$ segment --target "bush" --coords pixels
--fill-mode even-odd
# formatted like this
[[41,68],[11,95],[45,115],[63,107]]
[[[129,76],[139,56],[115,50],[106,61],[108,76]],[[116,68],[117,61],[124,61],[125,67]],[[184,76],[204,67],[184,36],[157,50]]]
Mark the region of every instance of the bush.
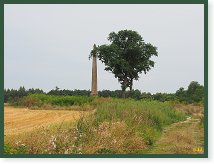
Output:
[[56,96],[41,94],[32,94],[27,96],[26,96],[22,98],[14,100],[12,103],[12,104],[17,106],[34,107],[40,107],[45,104],[55,105],[60,106],[66,106],[79,105],[83,105],[92,102],[94,98],[93,97],[79,96]]

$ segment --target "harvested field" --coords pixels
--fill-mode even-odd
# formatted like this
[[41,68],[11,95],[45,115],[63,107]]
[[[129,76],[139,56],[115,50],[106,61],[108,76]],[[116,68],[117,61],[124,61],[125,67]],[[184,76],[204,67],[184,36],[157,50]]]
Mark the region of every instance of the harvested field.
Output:
[[7,135],[20,133],[30,131],[41,126],[47,126],[53,124],[61,123],[67,121],[74,121],[78,119],[83,115],[85,115],[89,114],[89,112],[77,111],[54,110],[31,110],[27,108],[17,108],[10,106],[5,105],[4,110],[4,134]]

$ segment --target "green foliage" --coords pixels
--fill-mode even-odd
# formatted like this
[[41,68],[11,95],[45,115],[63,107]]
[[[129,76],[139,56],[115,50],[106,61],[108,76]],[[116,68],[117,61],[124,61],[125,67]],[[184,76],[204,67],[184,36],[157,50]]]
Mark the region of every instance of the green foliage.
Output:
[[[61,103],[61,106],[76,105],[80,104],[85,103],[85,99],[90,96],[90,90],[61,90],[57,87],[53,90],[45,94],[42,90],[38,89],[31,89],[27,90],[23,87],[21,87],[17,90],[11,89],[5,89],[4,92],[4,103],[8,102],[14,104],[14,105],[23,104],[23,106],[27,106],[28,107],[32,106],[32,104],[36,104],[36,106],[41,106],[48,96],[59,96],[57,97],[52,97],[52,100],[50,104],[60,105]],[[169,101],[181,102],[189,104],[190,103],[200,104],[203,105],[204,103],[204,86],[199,84],[199,83],[194,81],[189,84],[187,91],[183,88],[182,87],[177,90],[176,93],[157,93],[153,94],[144,92],[140,93],[142,92],[139,90],[126,91],[118,90],[113,91],[107,90],[98,91],[98,95],[101,97],[124,98],[124,94],[126,98],[131,98],[137,100],[157,100],[162,102]],[[39,96],[39,98],[35,97],[37,96],[32,96],[28,97],[28,95],[35,94],[43,94],[43,96]],[[79,97],[77,100],[73,100],[76,98],[73,97]],[[68,98],[70,96],[74,96],[72,97],[74,98]],[[82,95],[84,98],[80,98]],[[84,100],[79,100],[82,99]],[[74,103],[77,102],[76,104]]]
[[[171,107],[170,103],[164,102],[164,103],[156,101],[137,101],[130,99],[122,100],[124,99],[113,99],[112,101],[99,103],[96,110],[95,115],[86,121],[84,120],[80,120],[82,127],[80,128],[85,130],[81,132],[86,134],[89,139],[92,134],[89,134],[90,130],[93,126],[97,127],[106,122],[120,122],[124,121],[128,127],[128,129],[132,129],[132,133],[136,133],[138,135],[142,137],[147,145],[152,145],[157,139],[160,135],[163,128],[173,123],[178,121],[185,120],[186,116],[183,112],[176,111]],[[88,122],[83,124],[83,121]],[[101,151],[100,154],[105,150]],[[82,126],[85,126],[84,128]]]
[[26,146],[22,144],[23,145],[18,145],[15,147],[13,147],[8,144],[4,144],[4,154],[27,154],[28,153],[27,148]]
[[[12,147],[6,144],[5,147],[5,153],[12,154],[23,154],[27,153],[32,154],[71,154],[109,154],[132,153],[137,154],[141,153],[153,145],[157,141],[161,134],[163,128],[175,122],[181,121],[186,119],[185,113],[173,109],[170,103],[157,101],[146,100],[120,99],[115,98],[105,99],[106,101],[99,101],[104,99],[102,98],[94,98],[91,104],[96,103],[96,112],[86,117],[81,117],[76,123],[67,123],[63,125],[58,125],[51,128],[45,128],[39,129],[34,132],[29,132],[18,137],[18,141],[22,140],[17,145],[17,141],[13,140]],[[28,97],[35,98],[45,103],[55,102],[54,98],[61,98],[64,96],[53,96],[41,94],[35,94],[27,96]]]
[[77,89],[73,90],[68,90],[62,89],[64,90],[59,90],[59,88],[54,89],[56,90],[52,90],[46,94],[50,95],[63,96],[90,96],[90,90],[75,90]]
[[96,53],[98,57],[105,65],[105,70],[108,71],[112,72],[118,80],[121,85],[122,90],[125,91],[128,86],[132,91],[133,81],[134,80],[138,80],[139,76],[139,74],[143,72],[146,74],[151,68],[152,67],[154,67],[154,63],[155,62],[150,59],[152,56],[157,56],[157,48],[150,44],[151,43],[146,43],[144,42],[142,37],[135,31],[129,30],[122,30],[117,33],[114,32],[110,33],[108,39],[111,43],[112,44],[106,45],[102,45],[97,47],[96,50],[92,50],[92,54]]
[[153,95],[149,92],[148,93],[144,92],[143,93],[142,91],[141,96],[142,99],[151,100],[153,99]]
[[108,149],[104,148],[100,148],[102,149],[98,149],[96,153],[101,154],[115,154],[116,152],[117,151]]
[[192,81],[189,85],[187,91],[187,95],[189,96],[190,100],[190,102],[199,102],[203,99],[204,95],[204,87],[199,84],[198,82],[194,81]]
[[204,128],[204,116],[202,117],[200,117],[199,127],[202,128]]
[[21,86],[18,90],[12,89],[5,89],[4,92],[4,101],[5,103],[10,102],[16,101],[20,98],[21,98],[30,94],[39,93],[45,93],[41,90],[39,89],[32,89],[34,88],[27,90],[23,87],[25,86]]
[[132,90],[128,92],[127,97],[134,98],[132,99],[138,100],[142,99],[141,95],[141,91],[139,90]]
[[154,100],[157,100],[162,102],[169,101],[175,101],[176,99],[175,94],[167,93],[155,93],[157,94],[153,94],[152,96]]
[[41,107],[43,104],[42,100],[39,99],[39,98],[31,96],[26,96],[24,97],[23,97],[12,103],[13,105],[18,106],[32,107],[33,106]]
[[139,90],[135,90],[122,92],[121,90],[109,91],[111,90],[101,90],[103,91],[99,91],[98,94],[100,97],[106,97],[119,98],[123,98],[123,94],[125,94],[125,97],[128,98],[132,98],[136,100],[138,100],[142,99],[141,91]]
[[43,94],[59,96],[90,96],[90,90],[64,90],[66,89],[61,90],[57,87],[54,89],[46,93],[42,90],[40,89],[36,89],[32,88],[28,90],[27,91],[24,87],[20,87],[18,90],[12,89],[5,89],[4,92],[4,102],[7,103],[7,102],[11,103],[15,102],[19,99],[28,95],[33,94]]
[[13,151],[11,146],[7,144],[4,144],[4,153],[7,154],[13,154]]
[[175,94],[177,98],[180,102],[191,103],[202,103],[203,105],[204,101],[204,87],[197,82],[196,81],[192,81],[189,85],[187,90],[184,90],[184,88],[181,88],[175,92],[177,93]]
[[20,99],[19,100],[14,102],[13,105],[21,106],[32,107],[36,107],[34,106],[40,107],[45,104],[55,105],[60,106],[64,106],[81,105],[86,104],[92,102],[92,101],[94,98],[95,97],[77,96],[56,96],[41,94],[33,94],[29,95]]

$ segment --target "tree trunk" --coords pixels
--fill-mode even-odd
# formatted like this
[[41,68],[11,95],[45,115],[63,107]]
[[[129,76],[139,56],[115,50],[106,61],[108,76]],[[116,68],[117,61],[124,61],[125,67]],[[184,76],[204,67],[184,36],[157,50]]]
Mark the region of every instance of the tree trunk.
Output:
[[123,91],[122,96],[122,98],[126,99],[125,98],[125,91]]
[[122,93],[123,91],[122,96],[124,98],[126,98],[126,90],[128,82],[128,80],[129,79],[125,78],[123,83],[122,86]]
[[132,91],[133,81],[133,79],[131,79],[130,82],[130,87],[129,85],[130,91]]

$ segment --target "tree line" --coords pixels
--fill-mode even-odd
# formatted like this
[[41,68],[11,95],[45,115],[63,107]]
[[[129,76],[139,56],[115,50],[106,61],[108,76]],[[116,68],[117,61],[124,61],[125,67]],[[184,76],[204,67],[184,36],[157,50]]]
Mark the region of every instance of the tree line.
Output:
[[[138,100],[144,99],[149,100],[156,100],[164,102],[165,101],[177,101],[185,103],[203,103],[204,101],[204,86],[195,81],[192,81],[186,90],[182,87],[177,90],[176,93],[158,93],[152,94],[149,92],[142,92],[138,89],[130,91],[125,91],[126,97],[128,98],[132,98]],[[30,94],[39,93],[48,95],[69,96],[90,96],[90,90],[64,90],[66,89],[61,90],[57,87],[48,92],[44,92],[43,90],[39,89],[26,89],[23,86],[18,89],[4,89],[4,101],[5,103],[10,102],[28,95]],[[123,98],[124,91],[120,90],[111,91],[109,90],[103,90],[98,92],[99,97]]]

